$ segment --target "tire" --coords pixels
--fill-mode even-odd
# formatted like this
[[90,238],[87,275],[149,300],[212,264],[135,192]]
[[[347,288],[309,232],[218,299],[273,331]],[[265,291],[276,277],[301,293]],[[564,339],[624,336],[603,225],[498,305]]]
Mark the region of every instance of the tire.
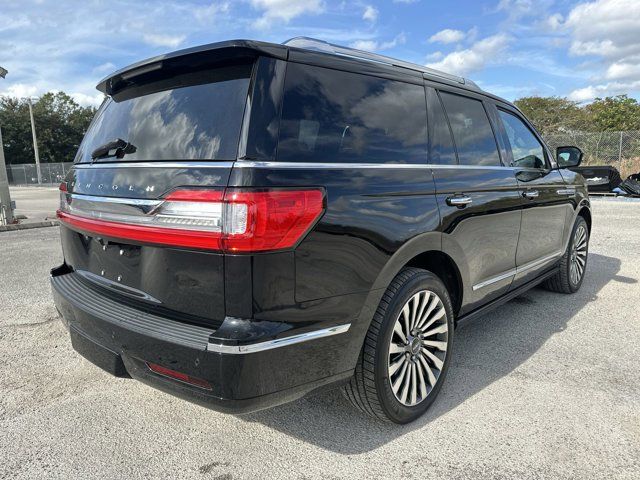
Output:
[[[566,251],[560,261],[559,270],[557,274],[545,281],[543,285],[547,289],[551,291],[568,294],[573,293],[579,290],[583,282],[586,271],[588,255],[589,229],[584,217],[578,216],[571,233],[571,237]],[[581,267],[577,267],[580,275],[576,277],[576,270],[572,270],[572,264],[575,262],[580,262]]]
[[[402,424],[413,421],[422,415],[435,399],[440,390],[448,369],[453,342],[454,320],[453,309],[448,291],[440,279],[430,272],[416,268],[404,268],[394,279],[384,294],[367,333],[356,367],[354,376],[343,389],[346,396],[360,411],[380,420]],[[403,335],[411,323],[414,330],[408,335]]]

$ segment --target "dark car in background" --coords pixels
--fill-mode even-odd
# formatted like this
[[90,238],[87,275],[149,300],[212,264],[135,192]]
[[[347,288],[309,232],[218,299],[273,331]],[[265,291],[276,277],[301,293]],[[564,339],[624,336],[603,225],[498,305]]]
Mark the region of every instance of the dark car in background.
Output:
[[580,164],[581,151],[569,146],[552,153],[515,105],[485,92],[469,80],[400,61],[300,37],[282,45],[250,41],[228,41],[185,50],[147,60],[113,73],[97,86],[107,96],[79,148],[74,166],[61,186],[60,218],[64,263],[50,273],[55,303],[69,330],[74,349],[113,375],[134,377],[155,387],[226,413],[249,412],[287,402],[328,386],[341,386],[357,408],[375,417],[401,424],[414,420],[428,408],[441,388],[452,354],[456,322],[476,317],[540,283],[557,292],[572,293],[579,289],[585,274],[591,214],[584,178],[566,168]]

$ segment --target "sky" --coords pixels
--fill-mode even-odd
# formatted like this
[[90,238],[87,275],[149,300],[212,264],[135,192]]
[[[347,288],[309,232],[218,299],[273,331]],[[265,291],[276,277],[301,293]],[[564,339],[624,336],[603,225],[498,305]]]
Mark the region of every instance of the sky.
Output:
[[66,91],[83,105],[98,105],[103,99],[94,86],[110,72],[142,59],[187,47],[236,38],[247,38],[279,43],[296,36],[310,36],[331,42],[380,53],[471,78],[486,90],[511,100],[530,95],[564,96],[584,104],[596,98],[624,93],[640,100],[640,0],[381,0],[377,1],[301,0],[237,0],[233,1],[163,0],[0,0],[0,65],[9,71],[5,79],[0,78],[0,95],[37,96],[49,91]]

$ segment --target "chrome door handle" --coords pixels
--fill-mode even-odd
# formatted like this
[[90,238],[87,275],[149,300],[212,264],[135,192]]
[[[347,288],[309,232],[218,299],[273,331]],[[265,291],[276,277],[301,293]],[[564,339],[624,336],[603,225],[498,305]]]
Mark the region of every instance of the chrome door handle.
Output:
[[538,197],[539,197],[539,192],[536,190],[528,190],[524,192],[523,191],[523,196],[528,199],[534,199]]
[[472,198],[468,196],[453,196],[447,198],[446,201],[449,206],[455,206],[461,208],[463,208],[472,203]]

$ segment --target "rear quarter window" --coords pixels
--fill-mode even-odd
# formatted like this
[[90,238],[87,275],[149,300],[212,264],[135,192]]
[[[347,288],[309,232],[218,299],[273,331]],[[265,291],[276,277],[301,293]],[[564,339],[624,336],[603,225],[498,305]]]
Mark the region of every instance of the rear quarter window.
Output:
[[287,66],[278,149],[278,160],[292,162],[330,162],[417,163],[426,163],[426,104],[423,86],[364,75],[299,64],[291,63]]
[[102,105],[87,132],[76,155],[75,162],[92,162],[91,154],[98,147],[114,140],[121,139],[132,144],[136,149],[120,159],[113,157],[104,158],[100,161],[206,160],[232,160],[236,158],[243,115],[248,92],[251,66],[218,68],[209,71],[181,77],[175,81],[175,87],[164,82],[161,91],[154,91],[153,86],[138,90],[134,97],[124,94],[119,98],[110,98]]

